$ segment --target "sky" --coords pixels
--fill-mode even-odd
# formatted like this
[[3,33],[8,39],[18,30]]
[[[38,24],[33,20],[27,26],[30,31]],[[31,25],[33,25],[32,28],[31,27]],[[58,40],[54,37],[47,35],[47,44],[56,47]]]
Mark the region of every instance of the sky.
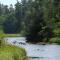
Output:
[[[0,0],[0,4],[1,2],[2,4],[10,6],[10,4],[14,5],[17,1],[17,0],[4,0]],[[22,0],[18,0],[19,1],[20,1]]]

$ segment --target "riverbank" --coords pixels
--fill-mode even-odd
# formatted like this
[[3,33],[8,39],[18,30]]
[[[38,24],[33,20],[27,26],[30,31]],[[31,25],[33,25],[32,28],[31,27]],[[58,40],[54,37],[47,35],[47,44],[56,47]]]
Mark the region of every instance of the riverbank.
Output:
[[5,37],[21,37],[21,35],[19,34],[6,34],[2,33],[4,34],[0,34],[0,36]]
[[0,46],[0,60],[27,60],[26,53],[26,51],[22,48],[10,45],[4,45]]
[[54,37],[50,38],[46,43],[46,40],[45,40],[41,42],[40,41],[38,42],[33,41],[35,42],[32,42],[28,41],[28,43],[38,44],[41,45],[52,44],[57,45],[55,44],[60,45],[60,38],[58,37]]
[[[43,40],[43,42],[38,41],[40,42],[36,42],[34,41],[35,42],[30,42],[30,41],[26,43],[33,44],[44,45],[49,44],[60,45],[60,37],[55,36],[55,37],[50,38],[47,43],[46,40]],[[0,39],[6,37],[11,37],[9,38],[13,37],[11,38],[15,37],[19,38],[17,37],[23,37],[23,34],[22,33],[18,34],[10,34],[0,33]],[[24,38],[26,38],[25,36]],[[28,41],[28,40],[27,39],[27,41]]]
[[60,45],[60,43],[50,42],[40,42],[36,43],[26,42],[29,44],[41,45]]
[[[60,45],[60,38],[54,37],[55,38],[50,38],[52,39],[48,40],[48,42],[42,41],[44,42],[30,42],[30,41],[26,43],[33,44],[44,45],[48,44],[52,44],[57,45],[55,44]],[[11,37],[9,38],[13,37],[11,38],[18,37],[16,38],[21,37],[23,36],[20,34],[0,34],[0,38],[9,37]],[[25,36],[24,38],[26,38]]]

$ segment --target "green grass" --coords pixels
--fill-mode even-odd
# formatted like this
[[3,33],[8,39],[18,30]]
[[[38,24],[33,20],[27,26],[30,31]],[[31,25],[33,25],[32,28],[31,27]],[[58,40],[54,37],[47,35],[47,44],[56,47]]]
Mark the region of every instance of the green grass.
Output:
[[3,40],[4,37],[18,37],[20,35],[18,34],[3,34],[5,33],[1,34],[0,32],[0,60],[27,60],[26,51],[22,48],[16,46],[10,45],[8,45],[6,41]]
[[9,37],[21,37],[21,35],[19,34],[3,34],[5,33],[1,34],[0,32],[0,38]]
[[21,35],[19,34],[5,34],[5,37],[21,37]]
[[24,49],[14,46],[10,45],[4,45],[0,46],[0,60],[27,60],[26,53]]

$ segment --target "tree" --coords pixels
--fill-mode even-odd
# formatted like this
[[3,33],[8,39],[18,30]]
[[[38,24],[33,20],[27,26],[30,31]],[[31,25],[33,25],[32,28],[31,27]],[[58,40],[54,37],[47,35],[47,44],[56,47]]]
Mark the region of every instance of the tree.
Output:
[[3,10],[4,14],[4,15],[8,15],[9,14],[9,10],[7,5],[4,6],[4,12]]
[[17,28],[18,32],[17,30],[18,34],[21,30],[21,26],[22,20],[21,21],[22,16],[22,12],[21,7],[22,9],[21,2],[20,4],[18,0],[15,6],[15,16],[18,22],[17,24]]
[[0,4],[0,17],[2,14],[2,4]]
[[15,14],[10,14],[6,19],[4,23],[3,22],[3,27],[4,33],[7,33],[12,34],[10,33],[14,34],[12,33],[17,33],[17,21],[14,15]]
[[[43,27],[46,26],[43,18],[43,9],[42,9],[42,6],[40,2],[42,1],[38,0],[33,2],[34,4],[33,4],[33,9],[35,10],[33,11],[34,12],[33,14],[31,13],[31,15],[28,16],[31,17],[32,20],[32,23],[30,23],[31,24],[29,28],[29,34],[28,34],[26,39],[27,39],[27,41],[30,41],[30,42],[38,42],[38,41],[43,41],[43,35],[42,32],[43,32]],[[31,9],[31,10],[33,10]],[[32,11],[31,11],[32,12]],[[31,16],[32,15],[32,16]]]

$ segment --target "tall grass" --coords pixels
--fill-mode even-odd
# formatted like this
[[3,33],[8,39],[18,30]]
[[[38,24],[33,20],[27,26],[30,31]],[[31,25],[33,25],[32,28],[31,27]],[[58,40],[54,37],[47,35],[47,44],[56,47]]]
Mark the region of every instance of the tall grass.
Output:
[[8,46],[1,47],[0,50],[0,60],[27,60],[26,55],[26,53],[24,49],[16,47],[17,46],[12,46],[8,45]]
[[26,51],[22,48],[17,47],[12,45],[8,45],[6,41],[3,40],[4,37],[5,36],[0,34],[0,60],[27,60],[26,53]]

